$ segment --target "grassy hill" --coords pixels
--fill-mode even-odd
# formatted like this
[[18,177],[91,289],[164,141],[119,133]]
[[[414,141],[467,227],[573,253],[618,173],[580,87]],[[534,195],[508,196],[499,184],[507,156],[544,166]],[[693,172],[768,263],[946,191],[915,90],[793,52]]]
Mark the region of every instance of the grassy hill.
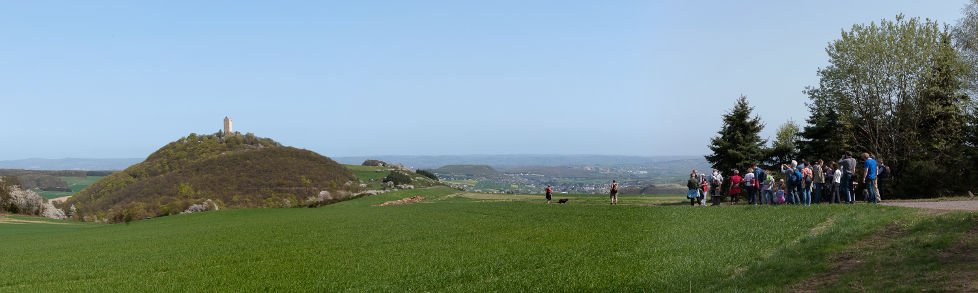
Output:
[[167,145],[150,155],[145,161],[101,179],[70,198],[63,206],[74,205],[77,209],[76,218],[91,221],[121,222],[181,213],[191,205],[211,200],[220,208],[277,207],[299,206],[325,189],[339,195],[350,192],[359,187],[357,180],[349,170],[330,159],[310,151],[282,146],[270,139],[257,137],[251,134],[217,136],[192,134]]
[[[967,213],[919,213],[911,209],[869,205],[839,205],[758,207],[750,206],[702,207],[645,205],[659,196],[622,196],[634,205],[608,206],[605,198],[591,195],[559,195],[571,198],[570,203],[545,205],[540,195],[457,194],[447,187],[387,193],[312,209],[242,209],[169,216],[122,225],[19,223],[0,223],[0,249],[6,257],[0,264],[0,291],[512,291],[619,291],[700,292],[837,290],[842,291],[971,291],[959,284],[973,279],[964,277],[976,271],[967,255],[973,255],[978,215]],[[375,204],[419,195],[430,199],[416,204],[379,207]]]

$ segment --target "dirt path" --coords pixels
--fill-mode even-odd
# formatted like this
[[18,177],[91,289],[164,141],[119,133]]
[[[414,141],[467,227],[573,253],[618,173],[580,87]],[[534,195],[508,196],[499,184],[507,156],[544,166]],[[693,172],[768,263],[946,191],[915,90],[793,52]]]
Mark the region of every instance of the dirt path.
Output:
[[55,222],[35,220],[15,219],[6,217],[5,215],[0,215],[0,224],[26,224],[30,223],[37,224],[48,224],[63,225],[68,223]]
[[63,196],[65,197],[61,197],[50,199],[49,201],[53,203],[60,202],[64,202],[72,196]]
[[884,202],[882,205],[920,208],[943,210],[977,211],[978,211],[978,200],[956,200],[954,201],[898,201]]

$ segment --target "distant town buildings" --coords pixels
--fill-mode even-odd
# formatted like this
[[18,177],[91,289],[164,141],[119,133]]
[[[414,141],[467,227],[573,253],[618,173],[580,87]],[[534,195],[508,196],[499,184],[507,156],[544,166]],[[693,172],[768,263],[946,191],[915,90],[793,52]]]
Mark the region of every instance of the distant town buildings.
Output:
[[224,121],[224,132],[225,134],[229,134],[232,133],[232,119],[228,117],[225,117],[223,123]]

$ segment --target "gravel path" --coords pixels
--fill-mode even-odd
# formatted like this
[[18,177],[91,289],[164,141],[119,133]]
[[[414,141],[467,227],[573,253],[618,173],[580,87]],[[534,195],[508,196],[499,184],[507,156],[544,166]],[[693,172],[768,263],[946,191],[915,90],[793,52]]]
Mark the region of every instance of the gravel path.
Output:
[[909,201],[901,202],[884,202],[883,205],[907,207],[925,208],[929,209],[948,210],[978,211],[978,200],[962,200],[960,201],[925,201],[913,202]]

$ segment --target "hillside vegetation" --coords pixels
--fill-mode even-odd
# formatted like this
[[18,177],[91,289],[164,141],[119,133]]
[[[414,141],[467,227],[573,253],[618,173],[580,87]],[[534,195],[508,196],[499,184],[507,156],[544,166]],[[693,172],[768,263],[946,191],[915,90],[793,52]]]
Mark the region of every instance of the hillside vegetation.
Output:
[[245,135],[201,135],[191,134],[167,145],[152,154],[143,162],[105,177],[70,198],[63,206],[76,208],[74,218],[89,221],[120,222],[181,213],[192,205],[211,200],[207,205],[219,208],[288,207],[302,205],[325,190],[333,194],[324,200],[337,200],[359,187],[357,180],[349,170],[330,159],[310,151],[283,146],[270,139],[257,137],[249,133]]

